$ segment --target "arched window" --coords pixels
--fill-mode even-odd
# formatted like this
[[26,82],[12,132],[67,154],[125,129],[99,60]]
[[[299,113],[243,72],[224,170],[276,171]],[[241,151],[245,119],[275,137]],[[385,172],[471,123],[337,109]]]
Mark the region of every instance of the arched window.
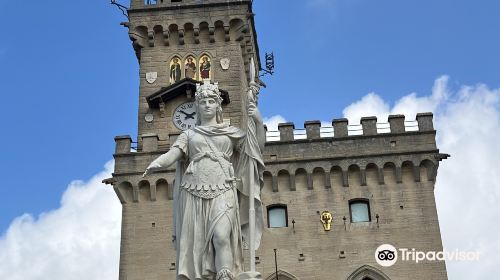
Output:
[[367,222],[371,221],[369,202],[367,199],[356,199],[349,201],[349,207],[350,213],[351,223],[362,222]]
[[274,205],[268,206],[267,210],[268,218],[268,227],[271,228],[275,228],[288,227],[288,221],[287,206],[285,205],[280,204],[278,205]]
[[291,274],[287,272],[279,269],[276,276],[276,272],[274,272],[264,279],[267,280],[273,280],[277,279],[282,280],[297,280],[298,278]]
[[198,62],[199,74],[199,80],[212,79],[212,67],[211,59],[208,55],[204,54],[205,55],[202,55]]
[[182,62],[179,57],[176,56],[172,58],[170,62],[170,83],[173,84],[181,80],[181,64]]
[[348,280],[390,280],[390,278],[381,271],[380,270],[369,265],[364,265],[353,272],[347,279]]

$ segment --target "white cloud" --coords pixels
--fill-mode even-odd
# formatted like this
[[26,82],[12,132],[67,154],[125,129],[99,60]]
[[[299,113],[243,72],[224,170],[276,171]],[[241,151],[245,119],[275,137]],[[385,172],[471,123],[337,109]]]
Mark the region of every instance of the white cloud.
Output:
[[287,122],[285,118],[283,116],[279,115],[275,115],[268,118],[264,118],[264,123],[267,127],[268,131],[278,131],[278,124]]
[[450,93],[447,87],[448,80],[448,76],[440,76],[435,82],[432,90],[432,94],[428,96],[418,97],[416,93],[412,93],[405,96],[398,100],[391,109],[389,104],[383,100],[380,96],[373,92],[366,95],[360,100],[353,103],[344,109],[343,112],[344,116],[348,116],[350,124],[359,124],[360,118],[368,116],[377,116],[379,122],[387,122],[387,116],[390,114],[403,114],[410,120],[415,120],[416,113],[423,112],[433,112],[449,98]]
[[448,76],[440,76],[434,83],[432,90],[432,94],[429,96],[417,97],[417,93],[412,93],[408,95],[401,98],[395,105],[392,109],[390,114],[405,114],[406,117],[411,120],[415,120],[416,113],[423,112],[434,112],[438,107],[443,105],[443,102],[446,102],[450,96],[449,88],[447,88],[448,80],[449,80]]
[[389,106],[381,97],[376,94],[372,92],[366,95],[360,100],[351,104],[343,110],[343,114],[349,118],[349,124],[359,124],[361,117],[372,116],[377,116],[378,121],[387,121],[387,115],[389,111]]
[[285,118],[280,115],[275,115],[268,118],[264,118],[264,123],[267,127],[266,140],[269,141],[279,141],[280,139],[280,134],[278,131],[278,124],[287,122]]
[[437,139],[440,150],[453,156],[440,164],[435,193],[444,247],[450,250],[471,250],[480,252],[480,262],[447,262],[449,279],[486,279],[499,274],[500,253],[500,225],[498,217],[500,210],[500,175],[498,171],[500,164],[500,145],[498,145],[500,137],[500,89],[489,89],[486,85],[464,86],[454,93],[447,87],[448,77],[442,76],[436,80],[431,95],[420,97],[413,93],[399,99],[391,109],[379,95],[371,93],[346,108],[343,113],[347,118],[359,121],[360,115],[378,115],[380,120],[386,120],[387,114],[404,113],[408,119],[414,119],[416,112],[434,111],[435,117],[435,126],[438,132]]
[[56,280],[87,279],[118,279],[119,248],[121,215],[121,206],[112,188],[101,183],[104,178],[109,178],[114,165],[112,161],[105,164],[105,170],[96,175],[86,182],[76,181],[70,183],[61,200],[61,205],[58,209],[41,214],[38,218],[25,214],[17,218],[12,222],[4,236],[0,236],[0,279],[19,280],[32,280],[51,279]]

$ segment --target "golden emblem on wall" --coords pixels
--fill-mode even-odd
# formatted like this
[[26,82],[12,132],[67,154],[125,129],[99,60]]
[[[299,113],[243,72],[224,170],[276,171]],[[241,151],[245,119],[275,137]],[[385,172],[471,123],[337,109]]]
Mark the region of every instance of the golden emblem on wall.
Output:
[[323,211],[320,216],[320,220],[323,225],[325,231],[330,231],[331,229],[332,219],[333,221],[332,214],[328,211]]

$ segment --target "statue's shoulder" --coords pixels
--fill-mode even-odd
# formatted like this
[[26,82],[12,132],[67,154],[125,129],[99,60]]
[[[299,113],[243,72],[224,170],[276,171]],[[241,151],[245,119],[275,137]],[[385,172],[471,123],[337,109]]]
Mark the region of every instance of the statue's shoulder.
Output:
[[191,129],[187,129],[187,130],[182,131],[177,138],[178,139],[184,139],[186,141],[190,139],[194,133],[195,132]]

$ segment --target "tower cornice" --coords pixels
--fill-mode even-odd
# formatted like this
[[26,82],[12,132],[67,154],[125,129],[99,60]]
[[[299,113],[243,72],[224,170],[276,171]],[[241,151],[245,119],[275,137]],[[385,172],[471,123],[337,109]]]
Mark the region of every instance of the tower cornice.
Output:
[[252,12],[252,2],[254,1],[248,0],[241,0],[237,1],[217,1],[188,3],[182,3],[180,2],[173,5],[159,4],[152,4],[150,5],[144,4],[140,6],[138,5],[132,5],[130,9],[127,10],[129,14],[133,13],[149,11],[156,11],[154,10],[160,11],[171,10],[192,9],[210,7],[237,6],[236,5],[248,4],[249,12]]

